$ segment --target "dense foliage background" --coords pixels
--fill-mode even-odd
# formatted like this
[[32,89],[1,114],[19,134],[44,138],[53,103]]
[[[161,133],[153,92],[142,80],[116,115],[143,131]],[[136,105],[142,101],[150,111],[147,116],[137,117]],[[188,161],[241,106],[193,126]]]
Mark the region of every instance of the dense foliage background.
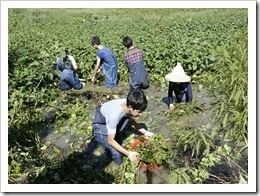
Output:
[[[128,81],[127,69],[123,61],[123,56],[126,51],[122,43],[122,39],[126,34],[132,37],[137,47],[145,51],[145,62],[151,85],[166,89],[167,83],[163,76],[169,72],[177,62],[181,62],[188,75],[192,76],[193,82],[207,86],[208,91],[213,98],[215,127],[209,132],[207,127],[199,127],[193,130],[178,123],[178,117],[194,113],[199,106],[195,103],[189,105],[179,104],[179,110],[167,111],[163,115],[172,119],[168,130],[172,135],[172,163],[167,183],[247,183],[247,164],[248,112],[247,108],[248,100],[248,26],[247,9],[69,9],[8,9],[8,115],[9,183],[135,183],[134,167],[126,161],[124,167],[113,169],[97,175],[91,168],[83,164],[74,166],[68,156],[82,148],[87,140],[91,135],[91,121],[93,116],[84,111],[94,109],[94,106],[77,98],[69,99],[66,93],[60,91],[57,74],[53,68],[55,62],[61,51],[67,47],[75,58],[80,70],[79,76],[87,81],[91,79],[96,52],[91,46],[90,39],[96,35],[100,37],[103,45],[108,46],[115,54],[119,63],[120,81]],[[65,125],[72,125],[69,131],[81,138],[71,146],[71,151],[65,153],[60,149],[51,144],[42,142],[39,135],[48,125],[51,120],[50,113],[55,114],[55,128],[60,131],[64,130]],[[152,126],[160,126],[160,115],[157,120]],[[95,96],[107,98],[106,94],[101,93]],[[221,172],[223,164],[227,169]]]

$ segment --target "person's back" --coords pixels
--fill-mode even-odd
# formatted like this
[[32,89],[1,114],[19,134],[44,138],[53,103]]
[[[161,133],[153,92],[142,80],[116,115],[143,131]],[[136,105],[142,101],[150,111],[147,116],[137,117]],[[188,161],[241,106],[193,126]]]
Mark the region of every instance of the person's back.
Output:
[[65,54],[64,57],[59,57],[56,61],[56,69],[62,71],[65,69],[69,69],[73,70],[73,64],[76,64],[75,59],[70,55]]
[[147,89],[149,86],[149,84],[147,72],[145,68],[143,57],[144,56],[144,52],[143,51],[136,48],[135,49],[132,39],[129,37],[127,36],[123,38],[123,44],[127,49],[128,51],[124,56],[125,63],[128,65],[129,75],[130,89]]

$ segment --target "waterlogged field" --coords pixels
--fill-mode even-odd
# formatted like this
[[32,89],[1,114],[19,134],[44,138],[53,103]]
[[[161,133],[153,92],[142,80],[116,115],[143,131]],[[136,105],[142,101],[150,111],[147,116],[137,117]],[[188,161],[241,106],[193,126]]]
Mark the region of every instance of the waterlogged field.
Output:
[[[8,148],[8,176],[9,183],[84,183],[119,184],[150,183],[185,184],[224,184],[247,183],[248,171],[247,165],[248,117],[247,105],[248,101],[247,91],[248,77],[248,26],[247,9],[48,9],[9,9],[8,14]],[[99,103],[116,98],[124,98],[128,90],[128,77],[127,68],[123,61],[123,56],[126,51],[122,43],[122,38],[127,35],[132,37],[137,47],[144,50],[146,67],[148,71],[151,87],[145,91],[148,98],[148,109],[136,120],[143,123],[157,135],[150,142],[140,144],[136,150],[142,155],[142,160],[147,163],[156,163],[162,167],[152,170],[140,166],[144,163],[134,165],[125,157],[121,168],[111,164],[101,170],[97,166],[104,157],[100,147],[91,155],[86,154],[86,148],[91,138],[91,125],[95,109]],[[91,47],[90,40],[95,35],[100,37],[103,45],[108,46],[116,55],[119,65],[120,80],[118,88],[113,91],[106,91],[101,74],[97,84],[93,85],[90,81],[95,63],[96,50]],[[167,93],[167,81],[163,78],[177,63],[181,62],[187,74],[192,77],[194,99],[193,103],[175,105],[175,109],[169,110],[163,100]],[[56,60],[65,48],[69,49],[80,69],[79,76],[87,82],[83,90],[77,91],[60,92],[59,87],[59,79],[53,67]],[[135,136],[127,129],[123,146],[129,150]]]

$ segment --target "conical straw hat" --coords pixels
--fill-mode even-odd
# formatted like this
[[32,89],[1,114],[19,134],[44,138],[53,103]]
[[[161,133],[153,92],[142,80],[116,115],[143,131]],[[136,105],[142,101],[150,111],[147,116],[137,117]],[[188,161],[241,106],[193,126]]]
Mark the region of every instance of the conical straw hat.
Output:
[[183,68],[180,63],[177,63],[176,68],[175,66],[171,73],[167,74],[165,77],[166,80],[173,82],[178,82],[176,83],[184,82],[188,82],[192,79],[187,75],[186,75]]

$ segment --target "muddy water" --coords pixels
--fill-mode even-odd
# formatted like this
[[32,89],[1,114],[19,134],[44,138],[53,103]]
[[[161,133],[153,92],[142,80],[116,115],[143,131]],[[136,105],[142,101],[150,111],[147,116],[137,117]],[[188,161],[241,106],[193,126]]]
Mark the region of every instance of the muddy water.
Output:
[[[156,124],[155,121],[161,121],[160,126],[161,130],[166,130],[163,133],[167,135],[167,125],[170,120],[172,120],[159,114],[168,110],[167,99],[167,88],[163,88],[151,86],[144,91],[148,99],[148,105],[146,111],[148,113],[146,121],[152,123]],[[196,105],[203,106],[204,111],[198,114],[195,114],[191,116],[184,116],[180,117],[179,121],[185,123],[189,123],[193,127],[199,127],[202,125],[207,125],[213,126],[212,115],[212,108],[211,103],[213,98],[207,93],[207,89],[204,86],[200,85],[193,84],[192,88],[193,90],[193,97]],[[107,95],[109,94],[113,95],[117,95],[118,98],[126,98],[129,88],[127,84],[119,84],[119,86],[111,90],[106,88],[103,86],[97,86],[90,84],[85,86],[83,91],[89,91],[94,93],[97,92],[102,92]],[[81,97],[88,102],[93,104],[93,105],[97,104],[96,100],[91,99],[87,99],[85,96]],[[107,99],[101,97],[99,103],[105,102]],[[95,109],[89,111],[90,114],[93,115],[95,114]],[[158,120],[158,115],[160,117]]]
[[[171,130],[168,124],[172,120],[165,116],[160,114],[168,110],[167,99],[167,88],[163,88],[151,86],[144,91],[148,99],[148,106],[146,110],[146,116],[143,121],[151,131],[155,133],[159,131],[167,137],[171,134],[168,130]],[[212,119],[212,108],[211,103],[213,98],[209,96],[205,87],[201,85],[195,85],[195,83],[192,87],[194,100],[196,104],[204,108],[203,112],[197,113],[190,116],[182,116],[178,119],[180,123],[190,124],[188,126],[195,128],[203,126],[208,126],[209,128],[214,126]],[[140,169],[137,169],[136,174],[136,183],[141,184],[166,184],[168,179],[169,171],[166,167],[162,166],[158,169],[153,171],[144,171]],[[122,85],[113,90],[113,93],[118,95],[119,98],[125,98],[128,92],[128,86]],[[106,89],[102,89],[103,92],[111,92]],[[89,112],[94,115],[95,110]],[[96,89],[94,90],[99,90],[103,87]],[[91,86],[90,88],[87,90],[91,90]],[[152,125],[154,125],[160,126],[158,127]]]
[[[151,131],[155,133],[161,130],[165,137],[169,137],[170,133],[168,132],[169,128],[169,123],[172,119],[160,114],[168,110],[168,106],[165,101],[167,96],[167,89],[153,86],[151,86],[144,91],[148,99],[148,106],[146,110],[145,118],[142,119],[143,121]],[[70,94],[70,96],[79,98],[88,103],[93,105],[93,109],[88,110],[90,115],[94,116],[96,106],[101,103],[105,102],[109,99],[118,98],[126,98],[129,88],[128,84],[119,84],[117,88],[112,89],[108,89],[104,86],[100,86],[89,83],[81,90],[74,93]],[[182,116],[178,119],[180,123],[185,123],[194,128],[207,125],[214,126],[212,119],[212,105],[211,107],[212,98],[208,94],[205,87],[201,85],[192,84],[193,93],[194,101],[199,105],[203,105],[204,109],[201,113],[194,114],[191,116]],[[137,183],[144,184],[163,184],[167,183],[169,172],[166,167],[162,167],[157,170],[152,172],[147,172],[137,169]],[[53,143],[62,150],[66,149],[69,145],[70,141],[75,140],[75,138],[71,136],[69,132],[61,133],[56,133],[54,134],[52,129],[53,125],[49,124],[49,130],[45,131],[45,135],[41,140],[45,142],[48,141]],[[65,127],[66,129],[69,127]]]

